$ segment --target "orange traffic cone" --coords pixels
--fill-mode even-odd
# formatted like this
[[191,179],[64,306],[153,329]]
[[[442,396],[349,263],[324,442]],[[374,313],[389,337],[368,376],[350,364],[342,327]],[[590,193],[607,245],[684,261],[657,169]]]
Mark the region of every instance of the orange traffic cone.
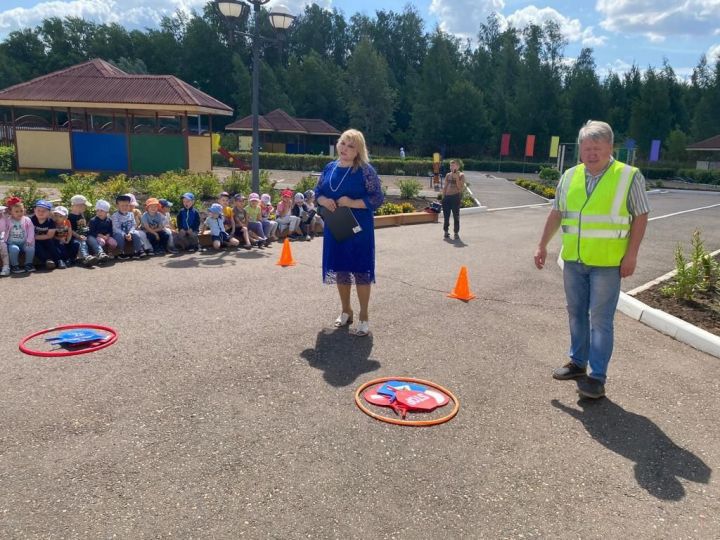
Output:
[[467,302],[477,297],[470,291],[467,273],[467,266],[462,266],[459,273],[454,290],[446,296],[462,300]]
[[284,241],[279,261],[275,264],[285,267],[295,265],[296,263],[293,258],[291,251],[289,239],[287,237]]

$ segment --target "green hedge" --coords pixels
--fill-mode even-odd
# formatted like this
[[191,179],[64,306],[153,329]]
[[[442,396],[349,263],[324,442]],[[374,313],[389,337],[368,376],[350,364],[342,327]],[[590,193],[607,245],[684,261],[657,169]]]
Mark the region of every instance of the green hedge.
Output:
[[[308,171],[320,171],[331,160],[330,156],[295,154],[267,153],[261,152],[259,156],[260,160],[260,168],[265,169]],[[426,176],[432,173],[432,159],[424,159],[376,158],[371,162],[379,174],[390,174],[402,176]],[[551,164],[526,163],[513,161],[490,161],[474,159],[462,159],[465,170],[479,171],[526,172],[537,172],[543,166],[551,167]],[[230,166],[226,158],[217,153],[213,153],[213,165],[226,167]],[[235,154],[249,165],[251,161],[251,154],[247,152],[240,152]],[[443,171],[449,171],[449,159],[443,162]]]
[[11,172],[16,170],[16,158],[15,154],[14,147],[10,147],[0,146],[0,172]]

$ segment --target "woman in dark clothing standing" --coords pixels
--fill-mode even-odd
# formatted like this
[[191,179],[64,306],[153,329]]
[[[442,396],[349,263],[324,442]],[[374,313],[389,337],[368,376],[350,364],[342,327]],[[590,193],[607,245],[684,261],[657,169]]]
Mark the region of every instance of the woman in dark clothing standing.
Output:
[[455,159],[450,162],[450,172],[446,175],[444,183],[442,205],[444,220],[444,237],[449,239],[449,232],[450,212],[452,212],[454,229],[454,238],[459,240],[459,231],[460,225],[459,221],[462,196],[465,188],[465,178],[463,173],[459,169],[459,164]]

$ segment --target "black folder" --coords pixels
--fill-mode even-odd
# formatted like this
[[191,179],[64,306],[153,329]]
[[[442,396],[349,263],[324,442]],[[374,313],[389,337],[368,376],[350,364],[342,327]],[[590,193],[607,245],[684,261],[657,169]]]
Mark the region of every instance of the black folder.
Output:
[[320,206],[320,214],[324,221],[326,227],[329,229],[336,241],[341,242],[351,237],[362,230],[350,208],[348,207],[337,207],[335,211],[331,212],[327,208]]

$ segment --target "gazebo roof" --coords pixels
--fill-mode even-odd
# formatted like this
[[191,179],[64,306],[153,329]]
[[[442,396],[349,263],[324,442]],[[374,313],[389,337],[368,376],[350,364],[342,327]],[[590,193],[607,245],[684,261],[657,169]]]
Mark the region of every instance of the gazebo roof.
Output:
[[707,139],[697,142],[687,146],[686,150],[691,151],[720,151],[720,135],[716,135]]
[[[259,125],[260,131],[286,133],[294,133],[312,135],[324,135],[335,136],[341,134],[338,130],[323,120],[321,119],[314,119],[294,118],[281,109],[277,109],[265,115],[259,115]],[[245,131],[252,131],[252,116],[247,116],[228,124],[225,128],[226,130]]]
[[233,115],[230,107],[176,77],[167,75],[138,75],[128,74],[104,60],[96,59],[61,70],[0,90],[0,106],[9,106],[35,108],[77,108],[111,110],[126,110],[148,112],[185,112],[197,114]]

